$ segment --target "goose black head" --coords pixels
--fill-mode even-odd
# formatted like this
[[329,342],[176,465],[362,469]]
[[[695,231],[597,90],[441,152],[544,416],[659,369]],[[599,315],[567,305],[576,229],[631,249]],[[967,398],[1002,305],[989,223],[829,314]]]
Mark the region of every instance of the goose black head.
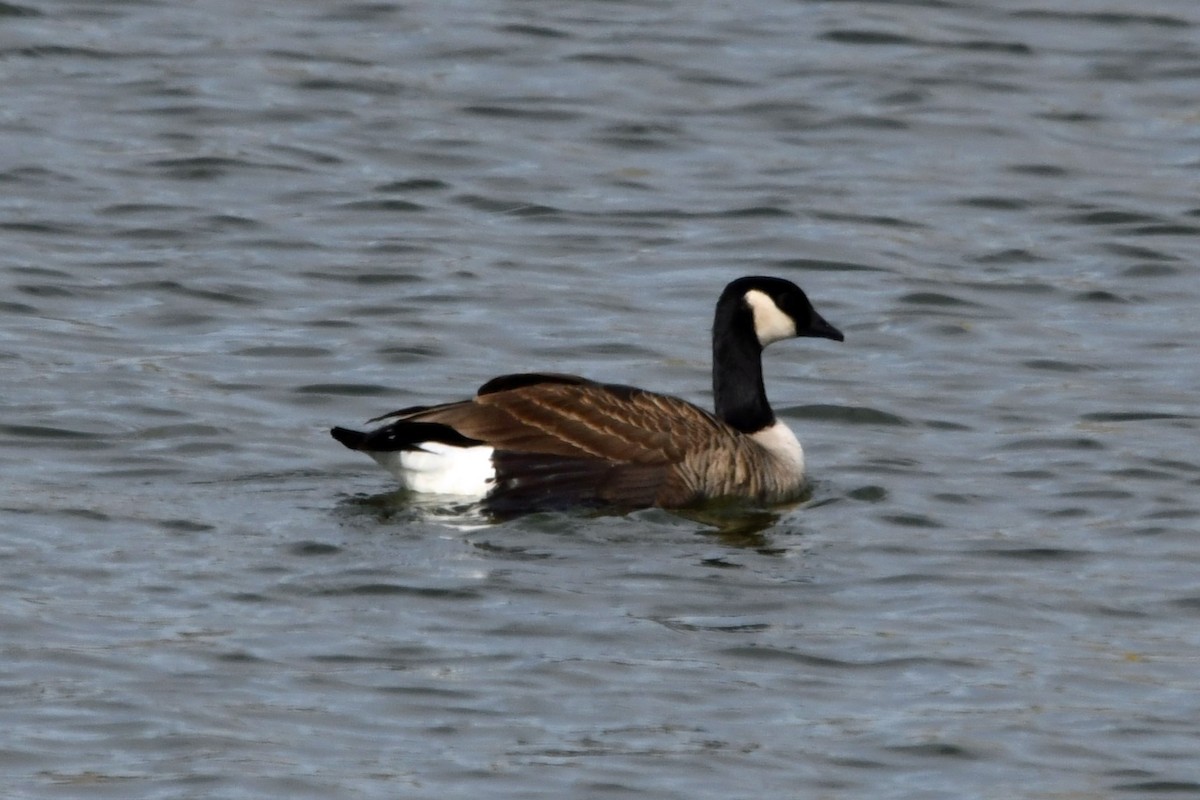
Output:
[[730,283],[723,292],[720,305],[736,302],[744,314],[748,312],[754,335],[762,347],[782,339],[797,337],[816,337],[844,341],[844,335],[815,311],[804,292],[796,284],[782,278],[752,276],[738,279]]

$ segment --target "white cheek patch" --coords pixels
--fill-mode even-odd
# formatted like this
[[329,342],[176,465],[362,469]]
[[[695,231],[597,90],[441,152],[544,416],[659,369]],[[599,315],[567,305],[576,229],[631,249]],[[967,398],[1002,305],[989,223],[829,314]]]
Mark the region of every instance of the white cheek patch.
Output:
[[751,289],[745,295],[745,300],[752,310],[756,335],[760,343],[764,347],[772,342],[795,337],[797,333],[796,322],[791,316],[781,310],[767,294],[757,289]]
[[481,498],[494,488],[495,470],[492,462],[493,448],[486,446],[458,447],[436,442],[426,442],[419,445],[423,450],[367,453],[396,477],[405,488],[420,493],[472,496]]

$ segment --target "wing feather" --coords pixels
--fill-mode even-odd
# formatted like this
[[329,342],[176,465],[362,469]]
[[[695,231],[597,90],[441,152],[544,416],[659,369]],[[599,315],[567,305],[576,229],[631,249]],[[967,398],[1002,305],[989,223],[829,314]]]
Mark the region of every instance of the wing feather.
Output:
[[694,443],[734,436],[734,431],[707,411],[680,399],[625,386],[598,383],[580,378],[556,376],[504,376],[485,385],[490,390],[467,401],[417,409],[401,417],[401,421],[430,422],[448,425],[467,438],[484,442],[498,450],[635,464],[672,464],[683,460]]

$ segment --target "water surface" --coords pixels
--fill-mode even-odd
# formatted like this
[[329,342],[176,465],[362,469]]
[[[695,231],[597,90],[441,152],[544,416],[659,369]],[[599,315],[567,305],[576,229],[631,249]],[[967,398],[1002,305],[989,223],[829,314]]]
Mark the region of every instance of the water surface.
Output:
[[[681,4],[677,3],[81,3],[0,3],[2,237],[0,587],[3,597],[0,758],[13,797],[1037,797],[1200,795],[1195,755],[1200,746],[1197,368],[1200,11],[1184,0],[1155,0],[1125,11],[1051,2]],[[750,520],[644,511],[624,516],[536,515],[498,524],[392,495],[388,475],[329,440],[325,430],[401,406],[460,397],[497,373],[542,368],[650,387],[708,404],[708,317],[724,282],[754,272],[796,279],[848,341],[780,343],[767,355],[768,393],[804,441],[816,485],[808,503]]]

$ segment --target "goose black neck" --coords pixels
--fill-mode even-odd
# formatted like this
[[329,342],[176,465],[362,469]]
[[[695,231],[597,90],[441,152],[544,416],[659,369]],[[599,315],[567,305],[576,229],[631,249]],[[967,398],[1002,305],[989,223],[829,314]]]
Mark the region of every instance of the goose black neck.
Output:
[[772,425],[776,420],[766,396],[762,371],[762,348],[754,329],[753,313],[740,296],[723,297],[717,306],[713,330],[713,384],[715,413],[725,422],[741,432],[752,433]]

